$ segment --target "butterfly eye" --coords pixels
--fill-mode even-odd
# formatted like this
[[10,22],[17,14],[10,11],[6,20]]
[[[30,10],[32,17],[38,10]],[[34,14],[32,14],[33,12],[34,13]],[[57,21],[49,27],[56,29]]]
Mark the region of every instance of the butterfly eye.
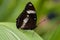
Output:
[[29,15],[26,16],[29,17]]

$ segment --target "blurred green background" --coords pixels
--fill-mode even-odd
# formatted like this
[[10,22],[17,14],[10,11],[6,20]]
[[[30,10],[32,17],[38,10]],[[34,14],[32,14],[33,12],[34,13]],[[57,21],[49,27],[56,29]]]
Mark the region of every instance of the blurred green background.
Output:
[[[21,38],[21,40],[43,40],[44,39],[44,40],[60,40],[60,26],[59,26],[60,24],[56,26],[57,28],[55,30],[51,29],[49,31],[47,31],[49,27],[51,27],[52,25],[55,25],[55,23],[56,21],[59,21],[59,23],[60,23],[60,0],[0,0],[0,30],[2,31],[0,33],[1,36],[0,36],[0,40],[8,40],[9,39],[9,40],[17,40],[17,39]],[[37,25],[38,26],[37,29],[35,30],[37,32],[37,34],[34,34],[34,36],[33,36],[35,39],[32,38],[32,36],[30,36],[32,34],[33,35],[33,33],[35,33],[33,29],[33,32],[30,29],[29,32],[28,31],[20,30],[20,31],[16,28],[16,19],[24,9],[26,5],[28,2],[32,2],[32,4],[33,4],[36,10],[36,14],[37,14],[37,23],[39,23],[39,21],[41,20],[41,17],[47,16],[49,12],[50,13],[51,11],[55,12],[59,16],[56,19],[54,19],[49,22],[49,24],[48,24],[49,25],[43,28],[40,28],[40,26],[39,25]],[[8,35],[12,35],[8,37],[7,35],[8,39],[6,38],[6,35],[4,36],[3,32],[6,34],[6,32],[7,32]],[[41,36],[40,34],[41,34],[41,31],[44,32],[47,31],[48,32]],[[4,30],[9,29],[10,31],[7,31],[5,32]],[[13,33],[10,32],[10,31],[13,31]],[[13,36],[14,34],[13,33],[15,33],[15,36]],[[18,37],[16,37],[16,34]],[[4,27],[6,27],[5,29]],[[40,30],[42,30],[40,31]],[[20,36],[20,35],[22,35]],[[39,35],[37,36],[37,35]],[[23,37],[25,37],[23,38]],[[37,38],[37,37],[39,37]],[[3,39],[3,38],[5,38]],[[51,31],[50,31],[51,30]],[[3,36],[4,36],[4,37]],[[22,37],[21,37],[22,36]],[[35,36],[36,36],[36,37]],[[41,36],[41,37],[40,36]],[[11,38],[11,39],[10,39]]]
[[18,17],[18,16],[24,9],[27,3],[31,1],[33,4],[36,10],[37,14],[37,18],[39,21],[40,16],[45,15],[47,15],[49,11],[54,10],[55,12],[59,12],[56,14],[60,13],[60,2],[58,0],[57,2],[53,0],[0,0],[0,22],[4,22],[2,21],[7,22],[5,21],[11,22],[15,22],[17,17]]

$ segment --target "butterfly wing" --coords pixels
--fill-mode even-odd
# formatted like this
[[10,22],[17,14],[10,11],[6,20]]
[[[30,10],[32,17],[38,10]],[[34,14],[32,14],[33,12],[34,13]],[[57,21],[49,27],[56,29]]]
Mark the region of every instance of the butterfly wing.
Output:
[[30,1],[26,6],[24,10],[19,16],[17,19],[16,24],[17,28],[28,29],[34,29],[36,27],[36,23],[37,17],[35,9],[32,3]]

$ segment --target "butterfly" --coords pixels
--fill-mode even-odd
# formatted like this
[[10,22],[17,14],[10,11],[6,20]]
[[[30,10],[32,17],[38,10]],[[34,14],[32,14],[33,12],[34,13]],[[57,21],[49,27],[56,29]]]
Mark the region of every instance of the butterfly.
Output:
[[21,28],[22,29],[31,30],[36,28],[37,27],[36,24],[37,18],[36,11],[32,3],[30,2],[28,2],[24,10],[23,11],[18,17],[16,21],[16,25],[18,29]]

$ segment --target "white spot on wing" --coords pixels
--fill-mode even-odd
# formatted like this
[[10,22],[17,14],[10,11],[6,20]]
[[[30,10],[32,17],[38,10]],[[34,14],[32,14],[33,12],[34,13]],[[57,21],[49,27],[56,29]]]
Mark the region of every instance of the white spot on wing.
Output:
[[26,16],[29,17],[29,15]]
[[33,19],[36,20],[36,18]]
[[22,21],[25,23],[27,23],[28,19],[29,18],[26,18]]
[[29,6],[32,6],[32,4],[29,4]]
[[21,27],[22,28],[24,28],[25,25],[28,21],[29,20],[27,16],[23,21],[23,23]]
[[37,13],[33,10],[28,10],[27,13],[30,14],[34,14]]

